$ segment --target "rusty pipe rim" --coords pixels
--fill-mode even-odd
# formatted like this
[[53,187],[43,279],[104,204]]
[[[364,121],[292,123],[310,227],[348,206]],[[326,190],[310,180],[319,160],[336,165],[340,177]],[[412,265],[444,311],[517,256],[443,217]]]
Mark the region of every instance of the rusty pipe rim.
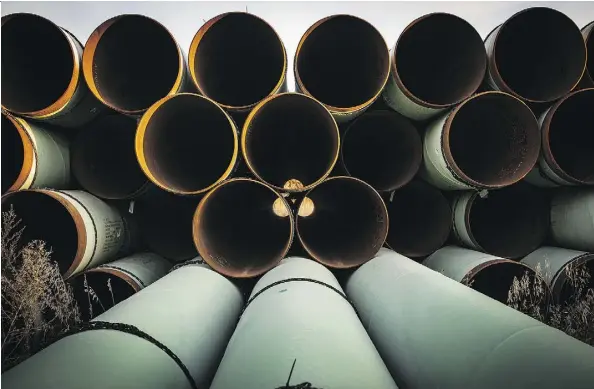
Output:
[[103,273],[108,274],[120,279],[130,286],[133,289],[134,293],[139,292],[143,287],[139,282],[130,276],[130,275],[123,271],[118,269],[107,267],[97,267],[86,271],[87,274],[92,273]]
[[[277,38],[283,54],[283,63],[281,76],[275,85],[266,97],[274,95],[278,93],[285,84],[288,65],[286,50],[284,44],[275,29],[263,19],[255,15],[245,12],[227,12],[214,17],[205,23],[197,32],[193,38],[190,47],[188,57],[189,71],[193,83],[198,90],[200,94],[205,95],[203,86],[196,72],[196,56],[200,44],[210,29],[218,22],[230,15],[244,15],[255,19],[267,25]],[[247,111],[259,104],[262,100],[250,104],[237,106],[225,104],[213,99],[220,106],[231,111]]]
[[135,14],[124,14],[112,18],[105,21],[92,32],[84,47],[82,58],[82,65],[84,78],[89,88],[95,97],[105,105],[118,112],[129,115],[139,115],[146,111],[149,107],[137,109],[126,109],[119,107],[111,101],[105,98],[104,94],[102,94],[96,82],[96,78],[93,71],[95,60],[95,55],[100,42],[105,33],[118,22],[126,19],[137,18],[151,22],[167,34],[176,48],[178,57],[178,71],[174,82],[170,89],[165,96],[170,96],[180,91],[184,76],[184,58],[181,49],[170,31],[160,23],[153,19],[143,15]]
[[57,29],[67,42],[70,48],[73,63],[72,74],[68,83],[64,91],[58,99],[43,109],[31,111],[15,110],[2,103],[2,109],[12,112],[16,114],[25,116],[40,120],[52,118],[58,114],[66,107],[73,97],[76,91],[79,86],[81,69],[81,59],[78,53],[77,43],[74,37],[50,20],[35,14],[27,13],[16,13],[2,17],[1,22],[2,28],[9,22],[19,18],[28,18],[32,17],[38,20],[48,24]]
[[[2,111],[2,118],[8,120],[12,125],[11,129],[6,128],[2,130],[5,133],[13,129],[17,132],[21,142],[23,150],[23,156],[19,173],[11,185],[6,189],[6,193],[30,188],[31,184],[35,181],[37,170],[37,152],[34,145],[34,141],[31,128],[26,121]],[[8,164],[8,161],[3,162]]]
[[[465,20],[452,14],[440,12],[435,12],[419,17],[409,24],[405,28],[397,40],[392,50],[390,57],[390,67],[389,76],[393,78],[398,87],[404,94],[408,98],[416,104],[427,108],[438,109],[443,109],[451,107],[463,101],[471,96],[480,86],[483,80],[485,72],[487,68],[487,57],[480,36],[473,26]],[[451,20],[464,25],[475,32],[476,36],[481,44],[482,50],[484,54],[484,63],[481,67],[482,70],[475,72],[481,76],[477,76],[469,88],[469,92],[462,94],[450,102],[446,103],[433,103],[425,100],[413,94],[409,88],[404,84],[398,70],[398,65],[396,59],[396,54],[403,38],[407,38],[406,33],[419,24],[435,17],[449,17]]]
[[[540,136],[537,120],[532,111],[522,100],[508,93],[497,91],[488,91],[473,95],[451,110],[444,123],[441,138],[441,144],[444,157],[450,171],[454,177],[463,182],[476,188],[491,189],[501,188],[515,183],[523,179],[532,169],[537,162],[540,150],[540,141],[536,141]],[[528,130],[525,131],[530,137],[533,144],[528,148],[527,157],[522,162],[523,167],[515,171],[509,178],[504,179],[490,180],[494,183],[482,182],[474,179],[464,172],[454,158],[451,147],[451,132],[457,115],[470,104],[488,97],[499,97],[507,99],[515,104],[518,112],[524,115]]]
[[[135,151],[138,162],[142,170],[149,180],[160,188],[169,192],[184,195],[195,195],[207,192],[212,189],[225,180],[231,175],[237,163],[239,151],[237,130],[234,122],[226,111],[208,97],[191,93],[178,93],[178,94],[166,96],[155,103],[143,114],[138,124],[135,139]],[[190,191],[173,188],[169,185],[165,184],[162,180],[157,178],[153,171],[149,166],[147,157],[144,145],[148,126],[152,117],[170,101],[185,96],[189,96],[206,101],[216,107],[221,114],[226,118],[233,136],[233,149],[232,156],[223,174],[213,182],[202,188]]]
[[[266,184],[253,179],[240,177],[230,179],[218,185],[205,195],[199,203],[194,214],[192,224],[192,234],[195,245],[200,257],[213,269],[219,273],[229,277],[238,278],[251,278],[263,274],[274,267],[285,257],[289,250],[293,241],[295,230],[294,216],[288,203],[283,196]],[[221,262],[228,264],[235,259],[230,261],[226,258],[211,255],[211,251],[203,238],[204,222],[204,214],[213,196],[230,185],[238,183],[243,183],[257,186],[272,193],[276,199],[270,204],[270,208],[278,218],[287,218],[289,226],[289,234],[283,247],[280,254],[271,259],[267,259],[267,263],[258,267],[246,267],[246,269],[235,269],[224,266]],[[279,215],[279,203],[283,208],[283,213]]]
[[330,121],[334,124],[333,128],[336,136],[337,145],[340,145],[340,133],[338,125],[330,112],[325,105],[321,103],[313,97],[303,94],[291,92],[286,92],[267,97],[256,105],[249,114],[244,123],[241,135],[241,147],[245,162],[250,170],[257,179],[265,183],[278,191],[289,192],[301,192],[306,191],[318,185],[328,177],[334,168],[338,160],[340,153],[340,147],[336,147],[332,160],[325,173],[313,182],[306,185],[291,186],[289,185],[282,187],[271,183],[263,178],[254,166],[247,149],[247,144],[248,132],[257,116],[266,106],[270,102],[276,99],[283,99],[289,96],[293,96],[301,98],[308,99],[313,102],[326,112]]
[[294,70],[295,80],[300,91],[304,94],[315,98],[304,84],[298,69],[298,59],[304,44],[308,37],[319,27],[324,23],[335,18],[351,18],[367,25],[375,32],[385,47],[388,59],[384,73],[383,80],[380,87],[373,96],[373,97],[362,103],[351,107],[339,107],[323,103],[330,112],[341,114],[348,114],[357,112],[366,108],[374,102],[382,93],[387,83],[390,76],[390,69],[389,52],[388,47],[381,33],[371,24],[365,20],[352,15],[344,14],[337,14],[321,19],[312,25],[304,34],[299,41],[294,59]]

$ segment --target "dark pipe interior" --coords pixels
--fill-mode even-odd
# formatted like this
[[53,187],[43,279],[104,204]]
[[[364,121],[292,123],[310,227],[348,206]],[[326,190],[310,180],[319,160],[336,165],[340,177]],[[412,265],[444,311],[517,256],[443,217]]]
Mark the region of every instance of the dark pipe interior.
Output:
[[236,146],[232,127],[226,115],[217,105],[206,99],[195,95],[180,95],[165,102],[152,116],[146,128],[143,145],[146,162],[149,169],[160,183],[176,191],[193,192],[205,189],[221,178],[230,165]]
[[[579,286],[579,280],[577,285],[575,281],[570,281],[565,277],[563,277],[564,281],[561,288],[558,298],[558,302],[561,304],[571,304],[572,300],[583,298],[584,296],[576,295],[577,291],[576,286]],[[582,279],[582,271],[586,271],[590,276],[587,283],[585,283],[585,287],[582,293],[586,293],[588,289],[594,289],[594,255],[589,255],[584,263],[574,268],[574,271],[578,277],[577,278]],[[567,271],[565,269],[561,271]]]
[[280,197],[265,185],[253,181],[237,180],[228,182],[218,187],[207,199],[199,216],[201,223],[196,233],[196,238],[205,250],[199,253],[212,267],[226,275],[243,278],[256,276],[268,270],[281,260],[288,249],[291,237],[291,218],[277,216],[273,211],[273,202]]
[[422,157],[421,139],[416,129],[407,119],[392,111],[374,111],[362,115],[349,127],[343,138],[342,153],[343,162],[350,175],[366,182],[379,191],[387,191],[397,189],[410,181],[419,169]]
[[255,172],[265,181],[274,186],[282,188],[289,179],[298,179],[305,187],[314,183],[330,171],[336,158],[339,147],[339,137],[336,124],[332,117],[322,105],[310,98],[296,94],[287,94],[275,98],[266,103],[258,112],[247,130],[246,145],[246,154]]
[[2,157],[1,172],[1,187],[2,193],[5,193],[16,181],[23,167],[24,159],[24,148],[22,140],[13,122],[4,115],[1,116],[1,153]]
[[398,73],[402,82],[412,95],[427,103],[438,105],[451,105],[459,102],[466,98],[476,91],[484,78],[487,62],[484,44],[479,34],[468,22],[454,15],[443,13],[434,13],[418,20],[408,27],[400,37],[397,44],[395,54]]
[[386,194],[385,199],[389,217],[389,228],[386,242],[390,248],[399,253],[408,257],[415,258],[426,256],[432,253],[444,245],[450,232],[452,216],[448,202],[439,190],[418,179],[395,191],[391,200],[391,195]]
[[198,83],[204,94],[221,104],[238,107],[255,104],[270,94],[281,79],[285,70],[285,54],[282,43],[274,30],[264,21],[248,13],[232,13],[225,16],[213,24],[202,38],[195,55],[194,70]]
[[586,41],[587,53],[590,53],[588,57],[587,58],[587,62],[586,73],[594,83],[594,58],[592,58],[592,53],[594,53],[594,27],[592,27],[587,37]]
[[328,19],[315,28],[304,41],[296,59],[297,63],[296,69],[305,87],[313,97],[327,105],[340,108],[348,108],[364,104],[375,96],[382,89],[389,67],[389,55],[385,42],[380,34],[372,25],[361,19],[346,15],[339,15]]
[[515,15],[502,26],[496,39],[495,52],[495,61],[501,77],[510,88],[519,95],[527,99],[546,102],[554,100],[569,92],[581,78],[586,58],[586,52],[582,35],[574,22],[561,12],[548,8],[537,7],[530,8]]
[[451,124],[449,144],[453,160],[462,172],[471,179],[483,185],[494,186],[508,185],[517,181],[531,170],[538,157],[540,146],[540,133],[536,119],[528,107],[513,97],[499,93],[488,93],[474,98],[463,105],[455,115]]
[[131,118],[121,115],[114,115],[99,119],[81,131],[72,146],[71,162],[73,173],[81,185],[90,192],[100,197],[110,199],[121,199],[132,195],[144,185],[147,180],[138,163],[134,149],[134,142],[136,131],[136,122]]
[[137,15],[126,15],[118,18],[102,35],[97,45],[93,60],[93,76],[98,90],[103,99],[118,109],[126,111],[134,111],[146,109],[159,99],[166,96],[173,87],[181,65],[177,45],[174,39],[164,27],[152,19]]
[[570,96],[561,104],[553,115],[549,129],[549,144],[553,157],[560,168],[570,176],[584,183],[594,184],[594,89],[587,89]]
[[2,212],[8,211],[12,205],[17,217],[21,222],[20,227],[24,227],[19,246],[23,247],[28,243],[34,240],[42,240],[46,242],[46,249],[52,250],[52,260],[57,261],[61,274],[66,273],[76,256],[78,245],[78,235],[74,220],[68,211],[60,202],[45,194],[31,191],[20,191],[8,195],[2,199]]
[[314,211],[310,216],[304,217],[298,216],[297,227],[302,244],[313,257],[329,267],[346,268],[357,266],[371,259],[383,245],[388,228],[386,208],[382,199],[374,190],[358,180],[350,178],[333,178],[324,182],[310,191],[307,196],[314,202]]
[[71,80],[74,67],[74,55],[67,38],[58,26],[48,20],[38,16],[29,14],[10,15],[2,24],[1,31],[2,61],[1,83],[2,103],[7,109],[18,112],[35,112],[48,107],[59,99],[66,90]]
[[[85,292],[84,281],[84,275],[80,275],[74,278],[70,281],[77,304],[83,321],[88,321],[101,314],[115,305],[133,295],[135,291],[130,284],[115,275],[99,271],[86,272],[87,285],[96,293],[100,303],[92,298],[89,292]],[[90,315],[90,305],[92,309],[93,316]],[[111,287],[111,291],[109,290],[108,281]]]
[[512,186],[489,192],[486,198],[476,197],[471,207],[469,217],[471,232],[478,243],[486,252],[500,257],[516,259],[523,257],[540,247],[547,235],[549,227],[549,205],[542,191],[527,184],[520,183]]

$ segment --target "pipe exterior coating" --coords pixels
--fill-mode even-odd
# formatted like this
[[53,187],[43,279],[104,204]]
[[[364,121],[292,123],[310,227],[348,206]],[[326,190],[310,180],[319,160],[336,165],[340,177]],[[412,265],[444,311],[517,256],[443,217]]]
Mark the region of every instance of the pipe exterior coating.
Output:
[[378,255],[353,273],[346,284],[346,290],[371,338],[400,386],[412,389],[451,389],[470,388],[493,389],[559,388],[576,389],[589,388],[594,380],[594,348],[472,290],[388,249],[382,249]]
[[[304,258],[293,257],[285,259],[276,267],[264,275],[255,286],[247,306],[228,345],[210,389],[256,389],[285,387],[294,361],[295,365],[289,384],[294,385],[309,382],[312,386],[327,389],[396,388],[395,384],[369,337],[362,326],[355,311],[346,299],[338,282],[332,273],[321,265]],[[314,282],[299,280],[293,278],[307,279]]]
[[506,261],[499,257],[477,251],[454,246],[445,246],[432,254],[423,261],[423,265],[452,279],[459,282],[467,281],[481,269],[479,267],[492,263],[494,264],[501,261]]
[[573,188],[554,194],[551,203],[551,233],[554,240],[561,246],[579,250],[594,252],[594,189],[588,189],[574,190]]
[[243,303],[243,298],[238,288],[230,281],[213,271],[199,265],[188,265],[172,272],[150,286],[97,317],[95,321],[126,324],[134,326],[167,347],[189,371],[193,385],[178,364],[153,342],[139,336],[113,329],[103,329],[80,332],[63,338],[1,376],[3,387],[18,389],[72,389],[85,387],[91,389],[176,389],[207,388],[235,324]]

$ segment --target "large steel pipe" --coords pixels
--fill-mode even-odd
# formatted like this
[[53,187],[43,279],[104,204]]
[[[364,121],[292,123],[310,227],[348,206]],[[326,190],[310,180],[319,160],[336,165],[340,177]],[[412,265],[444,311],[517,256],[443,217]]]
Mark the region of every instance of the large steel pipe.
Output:
[[2,179],[1,190],[2,194],[19,190],[49,187],[60,189],[67,188],[70,183],[70,151],[67,139],[54,131],[49,130],[2,111],[1,122],[2,127],[1,136],[1,145]]
[[444,245],[448,238],[451,228],[452,213],[447,200],[439,190],[421,180],[415,180],[401,188],[384,196],[389,218],[389,226],[386,245],[397,252],[412,258],[419,258],[429,255]]
[[[247,389],[280,388],[307,383],[316,388],[341,389],[380,388],[384,389],[397,388],[386,367],[333,274],[321,265],[305,258],[293,257],[285,259],[275,268],[266,273],[254,287],[247,305],[230,340],[210,389]],[[274,319],[268,316],[274,311]]]
[[588,88],[571,93],[565,96],[544,113],[540,120],[541,125],[542,150],[538,163],[526,178],[530,183],[543,187],[574,185],[594,185],[594,108],[594,88]]
[[390,191],[400,188],[409,182],[417,172],[422,160],[422,148],[421,139],[416,129],[408,120],[397,113],[387,110],[380,110],[366,113],[356,119],[347,129],[343,137],[341,151],[342,163],[347,173],[368,183],[379,191]]
[[308,192],[299,206],[296,222],[296,227],[300,242],[312,258],[329,267],[336,268],[350,268],[360,265],[373,257],[385,242],[388,231],[388,215],[384,201],[378,193],[368,184],[356,178],[336,176],[328,179]]
[[569,189],[561,190],[554,193],[551,201],[551,209],[550,213],[551,223],[551,234],[554,241],[561,246],[574,249],[594,252],[594,189]]
[[195,94],[183,93],[163,98],[149,108],[139,121],[135,141],[136,156],[143,172],[155,185],[167,191],[184,195],[195,195],[207,192],[232,174],[237,165],[239,151],[237,130],[233,121],[226,112],[213,101],[205,97]]
[[123,219],[115,207],[111,206],[87,192],[70,190],[66,191],[37,189],[14,192],[2,196],[2,211],[12,207],[25,228],[21,240],[23,244],[33,240],[42,240],[52,249],[52,260],[57,261],[61,273],[66,279],[87,269],[109,261],[115,257],[124,246],[127,235]]
[[302,37],[298,45],[294,60],[294,68],[297,91],[313,97],[325,105],[339,122],[344,122],[352,119],[363,112],[378,98],[387,82],[389,70],[389,52],[385,41],[380,33],[369,23],[362,19],[349,15],[333,15],[320,20],[310,27]]
[[390,62],[390,76],[382,97],[390,107],[413,120],[422,120],[427,119],[459,103],[473,94],[482,83],[487,65],[487,58],[482,39],[476,30],[462,18],[446,13],[432,13],[416,19],[406,27],[398,39],[391,53]]
[[481,197],[477,191],[469,191],[454,195],[452,199],[453,225],[453,235],[459,243],[469,248],[505,258],[518,259],[533,251],[540,246],[547,236],[549,229],[549,205],[544,193],[530,185],[521,183],[495,191],[490,191],[485,197]]
[[88,321],[138,292],[167,274],[172,265],[168,261],[153,253],[145,252],[131,255],[86,271],[70,279],[76,301],[83,321]]
[[551,102],[560,98],[575,88],[582,77],[586,64],[586,47],[579,29],[571,19],[564,14],[554,9],[542,7],[531,7],[518,12],[492,31],[485,40],[488,58],[488,71],[485,79],[490,87],[511,94],[528,102],[541,103]]
[[[516,277],[519,281],[526,273],[532,282],[539,282],[548,295],[548,289],[544,280],[530,267],[519,262],[510,260],[476,251],[454,246],[447,246],[438,250],[423,261],[423,265],[488,296],[504,304],[508,302],[508,294]],[[542,300],[540,308],[544,314],[547,310],[548,298]]]
[[594,87],[594,60],[591,53],[593,53],[594,53],[594,21],[587,25],[581,30],[586,44],[587,49],[587,53],[591,54],[588,57],[585,71],[581,81],[580,86],[584,88]]
[[230,277],[245,278],[254,277],[264,273],[274,267],[287,253],[291,245],[294,233],[293,216],[286,200],[270,187],[257,181],[245,178],[237,178],[226,181],[207,194],[201,201],[196,210],[193,221],[193,232],[194,242],[201,257],[215,270]]
[[133,389],[187,389],[208,388],[235,325],[243,304],[242,293],[231,281],[202,265],[188,265],[174,271],[97,317],[80,331],[61,339],[2,375],[2,386],[8,389],[71,389],[84,387],[91,389],[120,388]]
[[255,15],[245,12],[232,12],[219,15],[206,22],[198,31],[192,41],[189,52],[189,68],[193,82],[200,92],[231,112],[248,112],[258,103],[267,97],[286,90],[287,56],[284,46],[279,36],[269,24]]
[[378,256],[365,264],[352,275],[346,284],[346,291],[367,331],[399,386],[414,389],[440,388],[445,389],[473,388],[490,389],[524,389],[528,388],[555,389],[561,388],[578,389],[590,387],[594,379],[594,348],[496,301],[407,258],[387,249],[382,249]]
[[85,46],[82,66],[85,79],[91,91],[102,103],[119,112],[136,116],[141,114],[157,101],[162,98],[188,89],[190,84],[183,52],[169,31],[161,24],[155,20],[142,15],[127,14],[114,17],[104,22],[92,32]]
[[522,259],[523,263],[535,269],[539,268],[542,276],[548,284],[553,294],[554,302],[562,304],[568,302],[575,292],[574,286],[568,277],[575,277],[575,274],[571,274],[567,272],[569,266],[576,268],[583,265],[590,275],[587,289],[594,289],[594,253],[591,253],[557,247],[543,246],[528,255]]
[[134,149],[134,142],[136,131],[136,122],[132,119],[123,115],[110,115],[98,119],[79,132],[72,145],[72,168],[73,174],[82,187],[96,196],[107,199],[123,199],[136,197],[143,193],[148,187],[148,180],[139,166]]
[[242,152],[247,165],[256,177],[278,190],[289,191],[302,191],[310,189],[324,180],[330,173],[334,167],[339,155],[340,139],[338,126],[329,111],[320,103],[310,97],[295,93],[285,93],[267,98],[252,110],[245,122],[241,137]]
[[2,95],[2,108],[18,115],[66,127],[77,127],[90,121],[101,111],[101,105],[89,90],[82,75],[82,56],[83,46],[72,34],[41,16],[25,13],[18,13],[2,17],[1,25],[2,57],[1,91]]
[[513,184],[526,176],[536,163],[540,149],[540,137],[537,120],[529,107],[520,100],[508,94],[500,92],[485,92],[469,98],[448,113],[431,123],[427,129],[424,140],[424,164],[421,172],[424,178],[432,184],[444,190],[456,190],[476,188],[487,189],[499,188]]

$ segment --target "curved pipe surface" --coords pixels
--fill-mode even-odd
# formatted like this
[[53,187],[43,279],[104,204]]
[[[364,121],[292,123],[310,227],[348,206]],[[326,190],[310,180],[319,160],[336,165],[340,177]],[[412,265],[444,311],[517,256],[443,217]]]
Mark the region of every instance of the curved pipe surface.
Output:
[[567,188],[566,190],[559,190],[553,194],[550,213],[551,221],[551,233],[553,240],[561,246],[584,251],[594,252],[594,188],[582,189]]
[[412,258],[419,258],[430,254],[444,245],[448,238],[451,228],[452,213],[447,200],[439,190],[421,180],[415,180],[405,186],[391,193],[384,196],[389,218],[389,227],[385,245],[397,252]]
[[201,257],[216,271],[227,276],[239,278],[250,278],[264,273],[274,267],[287,253],[292,243],[294,230],[292,213],[284,198],[270,187],[257,181],[245,178],[236,178],[224,182],[208,193],[199,204],[193,218],[193,236],[195,245]]
[[540,135],[536,119],[529,107],[520,100],[508,94],[500,92],[486,92],[475,95],[466,100],[451,111],[430,124],[425,134],[424,143],[424,163],[422,171],[424,178],[434,185],[445,190],[455,190],[476,188],[493,189],[510,185],[524,178],[536,164],[540,149]]
[[389,221],[385,203],[379,194],[368,184],[356,178],[336,176],[328,179],[308,192],[299,207],[296,223],[296,227],[300,242],[312,258],[325,265],[332,268],[349,268],[357,266],[372,258],[385,242],[388,231]]
[[[586,68],[580,84],[582,88],[594,87],[594,60],[590,54],[587,59]],[[581,30],[586,44],[587,53],[594,53],[594,21],[587,25]]]
[[479,33],[464,19],[448,13],[433,13],[423,16],[410,23],[401,34],[396,43],[390,57],[390,75],[383,97],[391,108],[414,120],[423,120],[433,116],[471,96],[481,85],[487,65],[486,51]]
[[340,145],[340,138],[338,126],[329,111],[320,103],[310,97],[295,93],[285,93],[267,98],[253,109],[245,122],[241,137],[242,152],[247,165],[256,177],[278,190],[291,192],[308,190],[323,181],[330,173],[334,167],[338,158]]
[[486,79],[490,87],[509,93],[528,102],[539,103],[548,103],[560,98],[575,88],[584,74],[586,63],[586,47],[579,29],[571,19],[564,14],[554,9],[542,7],[531,7],[518,12],[492,31],[485,41],[488,58],[488,71]]
[[230,176],[237,165],[239,151],[237,130],[233,121],[227,113],[212,100],[196,94],[182,93],[163,98],[149,108],[139,121],[135,142],[136,155],[142,171],[153,183],[162,189],[176,194],[193,195],[205,193]]
[[130,115],[140,115],[157,101],[164,97],[178,93],[187,88],[188,78],[184,56],[179,46],[169,31],[161,24],[155,20],[142,15],[126,14],[114,17],[104,22],[92,32],[85,46],[83,54],[83,71],[85,79],[91,91],[102,103],[119,112]]
[[134,142],[136,131],[136,122],[132,119],[123,115],[110,115],[99,119],[80,131],[72,145],[72,173],[83,188],[99,197],[107,199],[123,199],[137,197],[147,188],[148,180],[141,170],[134,152]]
[[192,41],[189,52],[189,69],[194,84],[202,94],[217,102],[220,106],[233,112],[248,111],[261,101],[267,97],[286,90],[287,57],[284,45],[275,30],[261,18],[246,12],[232,12],[219,15],[206,22],[198,31]]
[[369,23],[362,19],[348,15],[334,15],[320,20],[310,27],[302,37],[298,45],[294,60],[294,68],[297,90],[314,98],[324,104],[339,122],[348,121],[364,111],[377,99],[387,82],[389,70],[389,52],[385,41],[380,33]]
[[542,323],[390,250],[383,248],[375,258],[361,266],[347,281],[345,289],[367,331],[399,386],[412,389],[443,388],[519,389],[532,388],[552,389],[565,388],[577,389],[588,387],[594,379],[594,348]]

